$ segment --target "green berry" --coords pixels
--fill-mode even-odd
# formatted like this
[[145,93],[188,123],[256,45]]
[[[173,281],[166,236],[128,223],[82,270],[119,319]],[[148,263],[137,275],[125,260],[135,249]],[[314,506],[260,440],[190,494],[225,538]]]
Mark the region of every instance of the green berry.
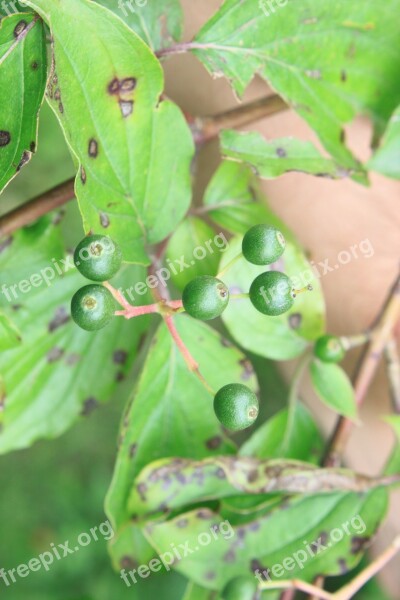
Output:
[[109,237],[102,235],[90,235],[82,240],[76,248],[74,255],[74,261],[75,265],[82,275],[90,280],[101,282],[111,279],[120,269],[122,262],[122,254],[120,248]]
[[242,244],[242,251],[243,255],[248,262],[257,265],[269,265],[278,260],[285,250],[286,243],[283,235],[277,228],[267,225],[262,224],[252,227],[245,235]]
[[229,291],[225,284],[217,278],[209,276],[199,276],[187,284],[183,291],[182,298],[183,306],[187,313],[193,317],[202,320],[210,320],[220,316],[227,306],[229,301]]
[[291,281],[285,274],[277,271],[269,271],[259,275],[252,283],[249,293],[250,299],[254,307],[260,312],[269,316],[278,316],[288,311],[293,306],[295,295]]
[[115,311],[115,306],[113,296],[106,288],[101,285],[95,284],[85,286],[77,291],[73,297],[71,303],[71,315],[76,324],[83,329],[89,331],[93,331],[101,329],[107,325],[111,320]]
[[330,335],[325,335],[317,339],[314,348],[314,353],[317,358],[324,362],[331,363],[335,363],[339,362],[345,357],[346,351],[341,341],[338,337]]
[[229,581],[223,590],[222,595],[222,600],[256,600],[258,597],[258,585],[255,577],[247,576],[239,576]]
[[214,401],[214,410],[218,419],[225,428],[234,431],[238,431],[251,426],[257,418],[259,410],[259,405],[257,397],[248,387],[242,384],[228,384],[220,389],[215,396]]

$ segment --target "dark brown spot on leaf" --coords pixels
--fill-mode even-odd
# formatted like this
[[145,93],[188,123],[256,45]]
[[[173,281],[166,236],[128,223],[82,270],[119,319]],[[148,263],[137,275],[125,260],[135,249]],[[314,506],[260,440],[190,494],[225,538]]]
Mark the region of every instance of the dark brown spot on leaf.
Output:
[[247,473],[247,480],[249,483],[253,483],[254,482],[258,479],[259,475],[257,469],[255,469]]
[[98,145],[97,141],[93,138],[92,137],[89,141],[88,148],[88,153],[91,158],[96,158],[98,155]]
[[338,563],[340,570],[340,572],[342,575],[346,574],[349,570],[349,568],[347,566],[346,560],[342,558],[340,558],[339,560],[338,558]]
[[31,65],[32,70],[36,71],[39,67],[39,63],[36,61],[34,61]]
[[61,99],[61,93],[59,88],[57,88],[54,93],[54,99],[58,101]]
[[220,436],[216,436],[212,438],[211,438],[206,441],[206,447],[211,450],[214,450],[220,447],[222,443],[222,439]]
[[118,371],[116,374],[115,379],[116,382],[122,382],[125,378],[125,376],[123,372],[122,371]]
[[108,228],[110,224],[110,220],[107,214],[102,212],[99,213],[100,219],[100,223],[103,228]]
[[28,23],[24,20],[20,20],[14,29],[14,37],[17,38],[21,35],[21,33],[25,30],[28,25]]
[[282,158],[287,157],[287,153],[285,149],[281,147],[280,147],[276,149],[276,153],[278,157]]
[[47,357],[47,361],[48,363],[52,363],[57,361],[63,356],[64,352],[64,350],[58,347],[54,347],[48,352]]
[[344,70],[342,70],[341,73],[341,80],[342,82],[346,82],[347,80],[347,72]]
[[215,579],[216,575],[215,572],[211,571],[207,571],[204,575],[205,579],[210,581],[214,579]]
[[351,540],[351,553],[353,554],[357,554],[364,551],[370,544],[371,539],[370,537],[366,537],[354,536]]
[[288,320],[290,328],[295,330],[299,328],[301,326],[302,320],[302,315],[299,313],[295,313],[291,315],[290,315]]
[[73,353],[66,357],[65,362],[68,366],[73,366],[79,362],[81,357],[80,356],[79,354]]
[[133,112],[133,101],[129,100],[120,100],[119,104],[123,118],[128,118]]
[[99,405],[99,402],[93,397],[89,397],[84,401],[83,408],[81,412],[81,416],[87,416],[91,414]]
[[203,510],[201,510],[197,511],[196,515],[198,519],[205,520],[207,520],[213,517],[212,513],[209,511],[205,509]]
[[182,518],[177,521],[176,524],[178,528],[185,528],[188,524],[188,519]]
[[220,339],[222,347],[228,347],[226,348],[232,347],[232,343],[230,341],[223,337],[220,338]]
[[64,112],[64,106],[62,102],[60,102],[58,106],[59,110],[59,111],[62,115]]
[[70,316],[67,311],[64,307],[59,307],[56,311],[54,317],[50,322],[48,326],[48,330],[51,334],[53,332],[70,321]]
[[137,443],[133,443],[132,445],[131,443],[129,450],[129,454],[130,458],[134,458],[137,452]]
[[227,563],[231,563],[235,562],[236,558],[236,553],[231,548],[223,557],[223,561]]
[[147,491],[147,487],[145,483],[141,483],[137,485],[137,490],[142,501],[144,502],[146,501],[146,497],[145,495]]
[[239,363],[243,368],[241,375],[241,379],[245,381],[249,380],[254,374],[254,370],[252,365],[250,361],[249,360],[244,358],[245,359],[241,359]]
[[30,152],[33,153],[35,152],[36,146],[36,144],[33,140],[30,144]]
[[138,568],[139,564],[131,557],[126,555],[121,558],[120,563],[121,569],[131,570],[136,569]]
[[17,172],[18,172],[29,162],[31,157],[31,153],[28,151],[24,151],[22,155],[21,159],[17,167]]
[[137,79],[132,77],[131,78],[127,78],[123,79],[120,83],[120,88],[119,88],[122,93],[125,93],[134,90],[137,84]]
[[6,146],[10,143],[11,139],[11,136],[9,131],[0,130],[0,147],[2,147]]
[[115,78],[109,83],[108,88],[108,92],[113,95],[119,93],[120,83],[118,78]]
[[215,473],[216,477],[219,479],[226,479],[226,475],[224,470],[222,468],[218,468]]
[[81,166],[80,175],[81,181],[83,185],[85,185],[87,180],[86,172],[83,166]]
[[113,362],[116,364],[120,365],[124,365],[126,362],[128,357],[128,353],[124,350],[118,349],[120,350],[116,350],[113,354]]

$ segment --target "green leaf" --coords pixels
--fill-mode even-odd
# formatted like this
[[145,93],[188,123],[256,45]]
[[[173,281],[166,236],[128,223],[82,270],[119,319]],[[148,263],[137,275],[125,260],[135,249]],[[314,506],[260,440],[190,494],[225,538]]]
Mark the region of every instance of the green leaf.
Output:
[[385,468],[385,473],[388,475],[400,474],[400,415],[393,415],[385,418],[385,421],[389,423],[393,430],[396,436],[396,445],[388,462]]
[[154,50],[158,50],[162,48],[167,47],[180,40],[182,32],[183,22],[183,11],[181,5],[180,0],[157,0],[157,2],[149,0],[143,2],[143,0],[122,0],[122,2],[117,2],[117,0],[95,0],[100,4],[113,12],[120,18]]
[[353,387],[347,375],[342,368],[338,365],[330,363],[325,363],[315,358],[310,365],[310,375],[313,386],[316,393],[322,401],[340,415],[353,419],[357,418],[357,410],[355,400]]
[[10,319],[5,315],[0,312],[0,352],[4,351],[19,345],[21,341],[21,335],[20,333]]
[[[135,323],[116,318],[108,328],[93,334],[79,329],[72,321],[70,315],[70,300],[75,291],[85,284],[85,280],[71,265],[71,257],[59,258],[61,236],[58,228],[51,225],[42,231],[47,219],[34,227],[17,232],[12,238],[12,242],[0,255],[0,268],[4,275],[1,301],[5,315],[10,316],[23,334],[22,342],[17,348],[0,353],[0,372],[4,380],[5,394],[0,441],[0,453],[29,446],[37,439],[54,438],[62,433],[81,415],[87,415],[100,404],[108,400],[130,369],[142,334],[148,323],[147,317]],[[125,267],[115,285],[125,288],[134,280],[146,277],[144,270],[138,267]]]
[[311,142],[302,141],[294,138],[281,138],[268,141],[258,132],[239,132],[232,130],[226,130],[221,133],[221,151],[224,157],[237,161],[243,162],[253,168],[260,177],[271,179],[292,171],[298,171],[323,177],[336,179],[344,177],[346,173],[336,165],[334,161],[323,157]]
[[216,600],[215,594],[208,589],[203,588],[197,585],[192,582],[189,582],[182,600]]
[[166,253],[167,267],[171,274],[171,279],[177,288],[181,291],[195,276],[208,275],[216,275],[217,273],[221,253],[228,247],[228,241],[223,233],[216,234],[214,230],[201,219],[194,217],[188,217],[181,223],[176,231],[172,236],[169,242]]
[[[338,575],[356,566],[385,514],[387,507],[387,492],[383,488],[363,494],[335,492],[310,496],[300,496],[287,500],[280,506],[269,513],[244,525],[233,527],[219,515],[206,509],[192,511],[160,524],[154,523],[146,526],[146,535],[159,554],[170,551],[173,543],[178,549],[184,543],[191,551],[172,567],[189,578],[197,584],[209,589],[220,589],[234,577],[269,569],[271,579],[299,579],[311,581],[318,575]],[[277,568],[271,571],[275,565],[281,565],[280,575]],[[282,564],[289,557],[293,560],[289,563]],[[310,553],[304,542],[310,545]]]
[[385,175],[396,179],[400,179],[400,108],[399,106],[390,119],[388,126],[380,146],[372,158],[368,163],[368,167]]
[[46,80],[46,52],[45,35],[43,23],[38,17],[32,14],[15,14],[0,20],[0,181],[0,192],[19,172],[23,166],[29,162],[37,147],[37,131],[38,113],[42,103]]
[[243,164],[229,161],[223,161],[213,176],[206,190],[203,202],[208,215],[216,224],[233,233],[243,234],[253,225],[273,219],[280,223],[278,219],[260,202],[261,196],[257,179],[249,167]]
[[303,494],[331,493],[333,491],[344,491],[365,492],[381,485],[387,485],[386,479],[374,479],[354,473],[348,469],[329,468],[319,468],[314,465],[295,460],[279,459],[268,460],[234,456],[218,456],[197,461],[178,458],[166,458],[150,463],[137,477],[128,502],[128,511],[138,517],[167,513],[197,503],[202,504],[210,500],[236,497],[240,495]]
[[[273,268],[283,270],[292,280],[295,288],[300,288],[311,283],[314,291],[299,295],[290,311],[282,316],[270,317],[261,314],[254,308],[249,299],[232,300],[222,315],[224,323],[231,334],[240,345],[255,354],[276,360],[284,360],[294,358],[302,354],[308,345],[309,341],[318,338],[324,331],[324,303],[320,285],[305,257],[298,247],[288,240],[285,253]],[[251,265],[243,258],[236,262],[221,279],[229,286],[231,293],[247,293],[253,280],[268,268]],[[241,239],[235,238],[230,241],[230,246],[224,254],[220,269],[241,252]],[[263,222],[271,223],[270,219]]]
[[330,0],[301,0],[270,8],[268,1],[250,0],[226,0],[218,11],[203,27],[190,47],[211,73],[228,77],[237,93],[241,96],[255,74],[261,75],[314,129],[329,152],[346,169],[359,169],[359,164],[343,144],[343,126],[360,113],[369,114],[380,133],[400,100],[400,84],[396,75],[400,68],[400,54],[396,51],[399,27],[393,17],[398,7],[397,0],[388,0],[384,5],[378,0],[355,0],[350,3],[346,0],[337,0],[333,6]]
[[288,415],[288,410],[284,409],[275,415],[255,431],[240,449],[239,454],[242,456],[251,456],[259,458],[291,458],[311,462],[318,462],[324,446],[323,439],[314,421],[309,412],[301,403],[297,403],[292,432],[288,445],[283,445],[284,435],[287,427]]
[[145,43],[118,18],[105,8],[87,0],[70,0],[60,8],[58,0],[37,0],[29,3],[49,22],[53,38],[55,63],[48,88],[49,101],[62,126],[79,168],[76,184],[76,192],[83,218],[85,231],[108,234],[121,245],[126,262],[148,264],[146,245],[159,242],[171,233],[187,211],[191,197],[190,162],[194,152],[192,136],[181,112],[172,102],[159,100],[163,89],[163,74],[159,63]]
[[[213,412],[213,398],[194,373],[190,371],[163,323],[155,335],[136,385],[133,397],[123,421],[118,455],[112,483],[107,497],[107,511],[115,526],[117,538],[113,543],[118,548],[118,533],[129,527],[131,533],[124,532],[125,539],[134,539],[135,526],[127,523],[132,516],[126,504],[137,474],[149,463],[165,456],[188,457],[198,459],[234,451],[234,446],[225,435]],[[203,323],[182,315],[176,318],[176,325],[185,343],[201,368],[201,372],[213,389],[217,389],[232,381],[240,381],[243,374],[243,354],[234,347],[227,347],[220,335]],[[246,385],[255,390],[257,385],[255,376],[246,372]],[[136,559],[135,543],[125,555]],[[120,557],[119,552],[112,548],[115,564]]]

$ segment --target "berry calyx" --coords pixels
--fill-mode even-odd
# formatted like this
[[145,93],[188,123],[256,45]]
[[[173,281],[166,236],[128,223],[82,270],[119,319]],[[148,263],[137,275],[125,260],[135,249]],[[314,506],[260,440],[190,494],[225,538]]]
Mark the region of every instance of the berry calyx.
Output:
[[108,237],[103,235],[91,235],[84,238],[77,246],[74,253],[74,261],[75,265],[82,275],[88,279],[94,281],[102,282],[111,279],[120,269],[122,262],[122,254],[120,249],[117,244]]
[[183,306],[187,313],[196,319],[205,320],[210,320],[220,316],[227,306],[229,302],[229,291],[226,285],[217,278],[209,276],[199,276],[187,284],[183,291],[182,300]]
[[259,410],[259,403],[256,394],[246,386],[242,384],[228,384],[220,389],[215,396],[214,401],[214,410],[218,419],[224,427],[232,431],[237,431],[245,429],[253,425],[258,416]]
[[256,265],[269,265],[277,261],[283,253],[286,246],[286,242],[282,233],[274,227],[262,224],[260,224],[251,228],[244,236],[242,244],[242,252],[245,259],[249,262]]
[[110,323],[115,311],[114,299],[112,295],[103,285],[91,284],[84,287],[77,291],[73,297],[71,303],[71,314],[73,319],[78,326],[87,331],[95,331],[101,329]]
[[254,307],[260,312],[269,316],[277,316],[286,312],[292,307],[296,293],[288,276],[283,273],[276,271],[269,271],[259,275],[253,282],[249,292],[250,299]]
[[224,600],[256,600],[259,596],[257,582],[254,577],[248,576],[239,576],[229,581],[223,590],[221,598]]
[[329,363],[335,363],[339,362],[345,357],[346,351],[341,341],[338,337],[330,335],[324,335],[317,339],[314,346],[314,355],[322,361]]

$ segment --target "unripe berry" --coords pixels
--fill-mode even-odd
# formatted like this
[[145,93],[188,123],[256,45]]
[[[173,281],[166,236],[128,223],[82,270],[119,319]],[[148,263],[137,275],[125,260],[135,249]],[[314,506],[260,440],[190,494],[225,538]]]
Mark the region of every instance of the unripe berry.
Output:
[[249,427],[254,423],[257,418],[259,410],[258,398],[253,391],[243,384],[228,384],[220,389],[215,396],[214,401],[214,410],[218,419],[225,428],[234,431],[238,431]]
[[247,576],[239,576],[228,582],[221,595],[222,600],[256,600],[259,598],[257,581],[256,581],[255,577]]
[[187,313],[196,319],[205,320],[210,320],[220,316],[227,306],[229,302],[229,291],[225,284],[217,278],[209,276],[199,276],[188,283],[183,292],[182,298],[183,306]]
[[243,255],[248,262],[257,265],[269,265],[277,261],[283,253],[286,245],[285,239],[282,233],[274,227],[262,224],[260,224],[251,228],[244,236],[242,244],[242,251]]
[[100,282],[110,280],[119,270],[122,263],[122,254],[120,249],[117,244],[108,237],[103,235],[90,235],[82,240],[78,245],[74,254],[74,262],[77,268],[83,276],[90,280]]
[[346,351],[341,341],[338,337],[330,335],[324,335],[317,339],[314,348],[314,355],[322,361],[329,363],[335,363],[339,362],[345,357]]
[[291,281],[288,276],[283,273],[276,271],[269,271],[259,275],[253,282],[249,292],[250,299],[254,307],[260,312],[269,316],[278,316],[288,311],[293,306],[295,295]]
[[106,288],[101,285],[95,284],[85,286],[77,291],[73,297],[71,303],[71,315],[76,324],[83,329],[89,331],[93,331],[101,329],[107,325],[111,320],[115,311],[115,306],[113,296]]

